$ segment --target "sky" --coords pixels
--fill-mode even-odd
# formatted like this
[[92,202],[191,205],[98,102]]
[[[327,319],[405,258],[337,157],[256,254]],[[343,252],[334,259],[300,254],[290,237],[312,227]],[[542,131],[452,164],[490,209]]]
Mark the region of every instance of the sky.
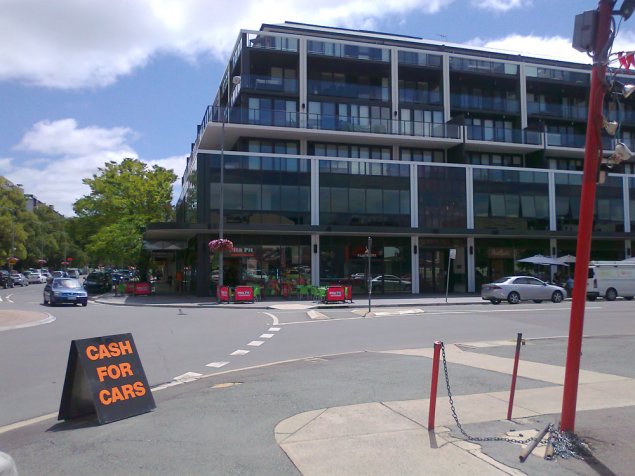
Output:
[[[73,202],[91,191],[81,180],[92,177],[106,162],[131,157],[171,169],[180,177],[173,186],[176,200],[186,159],[207,105],[212,103],[233,46],[241,29],[259,29],[262,23],[299,22],[410,35],[426,39],[491,48],[536,56],[590,63],[589,57],[570,47],[575,15],[598,7],[597,0],[165,0],[0,0],[0,174],[66,216],[73,216]],[[635,51],[635,17],[621,25],[612,51]]]

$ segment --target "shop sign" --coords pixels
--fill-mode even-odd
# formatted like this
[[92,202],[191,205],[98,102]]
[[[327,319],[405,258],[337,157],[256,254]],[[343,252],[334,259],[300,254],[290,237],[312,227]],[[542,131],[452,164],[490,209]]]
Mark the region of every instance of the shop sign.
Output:
[[509,248],[489,248],[487,253],[489,258],[513,258],[513,249]]
[[253,247],[234,247],[230,253],[229,251],[229,255],[232,257],[251,257],[255,256]]
[[254,297],[253,288],[249,286],[237,286],[234,291],[234,302],[254,302]]
[[72,341],[70,349],[58,420],[65,420],[95,414],[100,424],[108,423],[151,411],[156,407],[132,335],[128,333]]

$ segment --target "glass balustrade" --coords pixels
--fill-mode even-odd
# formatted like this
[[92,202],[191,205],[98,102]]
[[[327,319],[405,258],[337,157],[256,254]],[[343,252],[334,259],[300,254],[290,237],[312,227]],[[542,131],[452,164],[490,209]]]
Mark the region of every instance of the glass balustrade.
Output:
[[241,87],[261,91],[268,91],[290,93],[298,93],[298,80],[295,78],[288,78],[266,75],[241,75]]
[[343,97],[355,99],[364,99],[384,101],[389,101],[390,95],[390,88],[386,86],[365,85],[323,80],[310,80],[308,82],[308,94],[312,95],[338,97]]
[[457,93],[455,94],[451,94],[451,107],[457,109],[464,109],[484,111],[489,111],[507,113],[520,113],[520,103],[518,99],[513,99],[502,97],[488,97],[480,95],[462,94]]

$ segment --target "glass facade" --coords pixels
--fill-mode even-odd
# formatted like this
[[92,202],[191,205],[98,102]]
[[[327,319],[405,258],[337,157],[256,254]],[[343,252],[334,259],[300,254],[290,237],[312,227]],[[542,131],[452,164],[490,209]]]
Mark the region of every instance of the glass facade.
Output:
[[473,172],[474,182],[474,221],[476,229],[492,228],[500,230],[549,230],[549,200],[548,173],[544,172],[479,168],[474,168]]
[[[325,236],[320,239],[320,285],[343,284],[350,284],[354,293],[367,293],[368,257],[366,253],[368,242],[367,237],[349,236],[345,237]],[[373,294],[399,294],[412,292],[411,260],[410,249],[410,238],[377,237],[372,239],[372,244],[370,270],[372,290]]]
[[504,239],[475,239],[475,248],[476,290],[480,291],[481,285],[502,277],[517,274],[530,274],[543,279],[548,279],[550,270],[548,266],[538,266],[516,262],[520,259],[537,254],[550,256],[549,239],[529,239],[515,238],[514,240]]
[[426,230],[465,230],[467,226],[466,187],[466,172],[464,168],[452,167],[442,167],[421,165],[417,167],[418,191],[418,208],[419,228]]
[[[229,286],[246,285],[260,288],[260,295],[263,300],[269,297],[290,297],[298,293],[298,287],[311,282],[311,255],[310,238],[303,236],[286,236],[248,235],[232,234],[230,237],[234,245],[234,250],[224,253],[224,284]],[[210,255],[211,288],[214,295],[218,280],[218,255]]]
[[[287,225],[310,225],[310,169],[308,160],[291,157],[267,157],[225,154],[224,193],[224,214],[226,224],[264,224]],[[218,207],[220,195],[220,155],[210,155],[207,161],[210,177],[210,223],[218,225],[219,219]]]
[[397,226],[406,227],[410,226],[410,186],[409,167],[405,165],[357,161],[353,162],[320,160],[319,166],[320,196],[320,225],[367,226]]

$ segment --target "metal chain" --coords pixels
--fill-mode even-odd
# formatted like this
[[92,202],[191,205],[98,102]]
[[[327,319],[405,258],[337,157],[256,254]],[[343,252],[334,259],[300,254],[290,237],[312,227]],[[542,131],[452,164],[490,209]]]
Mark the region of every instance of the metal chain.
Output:
[[459,420],[454,404],[451,391],[444,344],[441,342],[441,347],[444,371],[449,401],[452,415],[458,429],[465,438],[470,441],[501,441],[518,444],[526,444],[535,439],[534,437],[528,438],[524,440],[519,440],[507,437],[475,437],[468,434],[463,428]]
[[[561,431],[552,424],[550,424],[545,442],[553,446],[553,456],[547,459],[553,460],[557,456],[565,459],[572,457],[582,459],[580,453],[584,454],[588,454],[588,446],[574,434]],[[506,437],[475,437],[467,433],[463,428],[460,422],[454,404],[450,384],[444,343],[441,343],[441,347],[446,385],[452,415],[457,427],[463,436],[469,441],[476,441],[480,442],[493,441],[500,441],[523,445],[535,440],[535,436],[522,440]]]

